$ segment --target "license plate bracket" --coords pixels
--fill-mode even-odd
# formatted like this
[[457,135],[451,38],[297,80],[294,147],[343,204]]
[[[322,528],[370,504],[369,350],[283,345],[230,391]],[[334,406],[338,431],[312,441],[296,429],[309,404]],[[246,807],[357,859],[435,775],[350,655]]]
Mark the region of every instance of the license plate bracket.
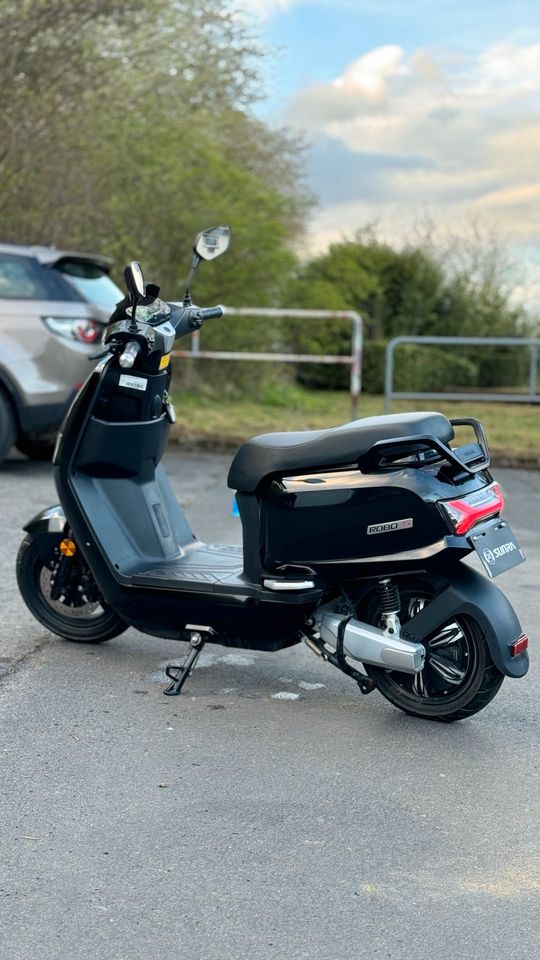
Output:
[[493,578],[525,561],[525,556],[507,521],[497,520],[469,536],[469,542],[479,557],[489,577]]

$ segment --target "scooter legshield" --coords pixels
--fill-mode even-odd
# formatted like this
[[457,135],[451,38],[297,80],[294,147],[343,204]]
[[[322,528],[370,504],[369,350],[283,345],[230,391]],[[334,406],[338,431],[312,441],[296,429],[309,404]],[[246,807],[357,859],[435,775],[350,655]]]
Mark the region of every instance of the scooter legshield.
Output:
[[447,585],[417,614],[407,622],[403,635],[407,638],[422,643],[423,639],[434,633],[446,623],[460,616],[468,616],[477,622],[487,642],[492,659],[499,670],[508,677],[517,678],[524,676],[528,672],[529,660],[527,651],[512,658],[511,647],[524,633],[514,610],[505,596],[493,582],[463,563],[459,563],[449,572]]

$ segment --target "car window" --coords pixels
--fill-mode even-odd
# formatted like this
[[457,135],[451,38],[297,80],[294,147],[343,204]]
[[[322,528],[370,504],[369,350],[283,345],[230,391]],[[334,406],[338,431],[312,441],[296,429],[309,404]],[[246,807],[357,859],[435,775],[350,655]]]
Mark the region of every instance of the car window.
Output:
[[32,257],[7,254],[0,254],[0,298],[11,299],[80,301],[81,297],[60,277],[53,274]]
[[114,309],[119,300],[123,299],[124,295],[101,266],[89,260],[64,259],[55,265],[55,271],[59,271],[68,283],[73,286],[84,299],[110,312]]

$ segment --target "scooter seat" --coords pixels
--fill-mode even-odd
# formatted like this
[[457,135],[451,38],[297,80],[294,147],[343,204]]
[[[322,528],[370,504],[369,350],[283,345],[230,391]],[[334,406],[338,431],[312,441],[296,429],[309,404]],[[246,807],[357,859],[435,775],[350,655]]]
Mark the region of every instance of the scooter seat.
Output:
[[444,443],[448,443],[454,436],[453,426],[444,415],[434,412],[419,412],[398,414],[360,419],[337,427],[324,430],[263,434],[250,439],[240,447],[232,463],[228,477],[228,487],[243,492],[253,492],[264,478],[273,474],[284,474],[353,464],[378,441],[413,436],[432,436]]

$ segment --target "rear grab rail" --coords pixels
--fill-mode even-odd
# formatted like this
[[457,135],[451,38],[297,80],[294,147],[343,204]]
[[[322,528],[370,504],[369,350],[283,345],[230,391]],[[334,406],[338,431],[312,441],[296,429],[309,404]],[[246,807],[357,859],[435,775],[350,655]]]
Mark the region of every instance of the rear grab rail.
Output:
[[403,461],[408,452],[411,456],[407,466],[423,467],[428,461],[445,460],[457,467],[460,471],[464,470],[472,475],[489,467],[490,457],[486,436],[481,422],[474,418],[458,418],[449,420],[452,426],[469,426],[474,430],[476,442],[453,449],[434,436],[429,434],[387,439],[376,442],[360,460],[361,469],[365,472],[382,468],[396,469],[396,461]]

